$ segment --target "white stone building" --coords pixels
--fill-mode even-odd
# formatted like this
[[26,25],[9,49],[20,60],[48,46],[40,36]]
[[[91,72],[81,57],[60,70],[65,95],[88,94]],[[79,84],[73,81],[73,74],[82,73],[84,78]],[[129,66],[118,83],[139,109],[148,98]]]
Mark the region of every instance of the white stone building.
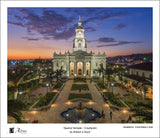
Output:
[[71,54],[69,51],[62,54],[60,53],[58,54],[54,52],[53,59],[54,57],[53,69],[54,71],[61,68],[62,65],[63,67],[63,69],[67,71],[66,72],[65,76],[70,77],[76,76],[79,77],[85,77],[83,76],[89,77],[98,76],[98,73],[94,71],[100,67],[100,64],[103,64],[103,67],[106,68],[106,57],[105,53],[101,54],[100,53],[96,54],[92,52],[92,51],[88,53],[87,50],[87,41],[85,38],[84,34],[84,30],[82,26],[82,24],[79,16],[79,20],[77,29],[75,29],[76,35],[75,33],[75,37],[73,41],[73,51]]
[[[146,87],[147,89],[147,95],[146,95],[147,97],[152,99],[153,95],[153,91],[152,78],[152,62],[146,62],[144,63],[138,64],[130,66],[129,67],[129,71],[130,69],[129,75],[125,76],[123,76],[123,80],[127,80],[127,82],[126,86],[131,87],[133,87],[133,83],[139,83],[139,85],[142,85]],[[135,88],[134,91],[136,91],[139,89]],[[142,88],[142,92],[143,94],[143,90]]]

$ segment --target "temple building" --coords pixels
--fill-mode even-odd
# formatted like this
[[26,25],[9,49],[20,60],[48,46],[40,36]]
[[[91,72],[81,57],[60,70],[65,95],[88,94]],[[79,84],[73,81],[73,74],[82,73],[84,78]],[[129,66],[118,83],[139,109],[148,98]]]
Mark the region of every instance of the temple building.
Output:
[[61,54],[61,52],[58,54],[54,52],[53,57],[54,58],[53,69],[54,71],[61,68],[61,66],[63,66],[63,70],[66,70],[66,72],[65,76],[70,77],[76,76],[79,77],[89,77],[98,76],[98,73],[94,70],[100,68],[100,64],[103,64],[103,67],[106,68],[106,57],[105,53],[101,54],[100,53],[96,54],[93,52],[92,51],[88,53],[87,50],[87,41],[85,38],[84,33],[84,29],[83,29],[80,17],[79,16],[79,20],[77,29],[75,29],[75,37],[73,41],[73,49],[72,53],[68,51],[63,54]]

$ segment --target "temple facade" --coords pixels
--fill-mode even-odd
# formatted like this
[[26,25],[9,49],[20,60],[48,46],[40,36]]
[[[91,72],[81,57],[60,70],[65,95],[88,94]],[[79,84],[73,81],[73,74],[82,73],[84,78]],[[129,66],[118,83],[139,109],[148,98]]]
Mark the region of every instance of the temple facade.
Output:
[[100,68],[100,64],[103,64],[103,67],[106,68],[106,57],[105,53],[101,54],[100,53],[96,54],[93,52],[92,51],[88,53],[87,50],[87,41],[85,38],[84,33],[84,29],[83,29],[80,17],[79,16],[79,20],[77,29],[75,29],[75,37],[73,41],[73,51],[71,52],[66,52],[63,54],[61,54],[61,52],[58,54],[54,52],[53,57],[54,60],[53,65],[53,69],[54,71],[61,68],[61,66],[63,66],[63,70],[66,70],[66,72],[64,75],[64,76],[71,77],[77,76],[78,77],[89,77],[98,76],[98,73],[94,70]]

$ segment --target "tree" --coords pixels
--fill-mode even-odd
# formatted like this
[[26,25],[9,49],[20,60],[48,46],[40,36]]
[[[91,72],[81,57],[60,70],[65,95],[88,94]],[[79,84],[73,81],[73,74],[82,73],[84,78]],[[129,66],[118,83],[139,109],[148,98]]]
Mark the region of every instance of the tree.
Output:
[[12,81],[15,91],[14,92],[14,99],[17,99],[18,91],[18,87],[20,83],[21,81],[22,83],[23,78],[29,73],[31,72],[29,71],[28,71],[21,69],[17,70],[19,69],[16,69],[15,73],[10,72],[8,76],[8,81]]
[[115,72],[113,68],[106,68],[105,72],[106,72],[108,82],[110,82],[110,76]]
[[54,73],[53,78],[56,78],[56,82],[59,83],[59,81],[60,81],[62,76],[65,72],[65,70],[63,70],[63,66],[60,67],[62,68],[55,70],[57,71],[53,71],[53,75]]
[[145,104],[146,94],[148,93],[148,89],[144,84],[142,90],[143,88],[143,100]]
[[53,69],[51,72],[47,72],[47,76],[49,77],[50,85],[50,86],[52,89],[53,79],[56,78],[56,82],[57,84],[61,81],[62,75],[67,71],[63,70],[63,66],[60,67],[62,68],[55,70],[57,71],[53,71]]
[[105,70],[102,64],[99,65],[101,66],[97,69],[94,70],[97,71],[99,74],[100,77],[102,74],[103,82],[103,86],[104,84],[104,76],[106,71]]
[[9,100],[8,103],[8,115],[16,119],[17,121],[17,123],[21,123],[22,122],[22,118],[20,117],[23,117],[19,114],[21,114],[20,110],[24,110],[22,109],[26,107],[24,103],[22,101],[14,100]]

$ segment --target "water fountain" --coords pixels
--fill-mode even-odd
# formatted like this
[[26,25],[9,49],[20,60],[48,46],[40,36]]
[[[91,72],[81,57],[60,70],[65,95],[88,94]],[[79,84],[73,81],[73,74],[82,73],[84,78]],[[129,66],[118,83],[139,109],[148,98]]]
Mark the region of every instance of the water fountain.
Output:
[[96,118],[100,116],[100,113],[99,112],[94,110],[91,108],[84,107],[83,108],[82,103],[81,101],[78,105],[78,107],[70,108],[69,108],[65,111],[61,113],[61,116],[65,118],[67,122],[68,121],[72,123],[89,123],[90,121],[94,121]]

